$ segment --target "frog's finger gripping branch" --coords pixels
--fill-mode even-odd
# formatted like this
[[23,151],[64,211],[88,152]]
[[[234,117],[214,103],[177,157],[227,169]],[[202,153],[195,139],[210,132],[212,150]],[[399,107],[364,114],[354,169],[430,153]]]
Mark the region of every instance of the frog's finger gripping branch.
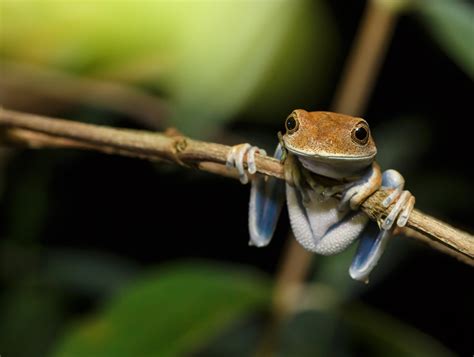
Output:
[[414,207],[415,201],[415,197],[408,191],[403,191],[405,181],[402,175],[398,172],[394,170],[386,170],[383,175],[382,187],[387,188],[393,188],[393,191],[383,202],[384,207],[389,207],[392,203],[396,202],[388,215],[382,225],[383,229],[387,230],[391,229],[396,218],[398,217],[397,226],[402,227],[406,225],[410,214]]
[[[231,147],[220,144],[193,140],[182,135],[172,136],[161,133],[121,129],[95,125],[7,110],[0,107],[0,142],[4,145],[9,145],[39,149],[47,148],[92,150],[104,153],[157,161],[171,162],[229,177],[238,178],[234,171],[226,169],[225,164]],[[404,228],[397,230],[407,236],[422,242],[443,253],[450,255],[467,264],[474,266],[474,236],[451,226],[413,208]],[[388,216],[390,210],[381,203],[394,191],[383,188],[375,192],[362,203],[360,208],[372,220],[378,222]],[[280,160],[255,153],[256,172],[281,180],[285,180],[285,172]],[[319,181],[329,186],[334,185],[335,181],[317,177]],[[407,207],[414,203],[412,198]],[[400,217],[404,216],[403,210]]]

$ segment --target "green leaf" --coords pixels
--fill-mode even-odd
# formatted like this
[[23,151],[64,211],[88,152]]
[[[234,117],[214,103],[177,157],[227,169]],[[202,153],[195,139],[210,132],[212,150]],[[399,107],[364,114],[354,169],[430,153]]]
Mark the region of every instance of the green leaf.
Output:
[[55,356],[170,356],[187,354],[201,348],[214,336],[241,315],[246,314],[268,304],[270,295],[270,285],[267,279],[255,272],[242,270],[242,268],[208,263],[184,263],[168,266],[150,274],[131,286],[115,299],[97,316],[79,324],[66,334],[56,350]]
[[445,51],[458,63],[471,78],[474,78],[474,48],[473,44],[474,34],[474,6],[466,1],[452,0],[425,0],[414,2],[414,9],[419,13],[434,37]]
[[41,356],[45,355],[50,347],[52,342],[56,337],[62,323],[65,308],[62,300],[57,292],[52,289],[46,289],[35,286],[21,286],[10,289],[0,296],[0,314],[1,318],[0,327],[0,348],[2,356],[16,356],[20,357],[35,356]]

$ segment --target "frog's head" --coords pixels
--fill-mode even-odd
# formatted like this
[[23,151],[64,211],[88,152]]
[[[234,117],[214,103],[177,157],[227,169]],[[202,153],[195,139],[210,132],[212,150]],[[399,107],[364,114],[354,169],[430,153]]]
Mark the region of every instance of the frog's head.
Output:
[[[333,177],[349,175],[358,171],[370,165],[375,157],[377,150],[368,125],[364,119],[330,112],[309,112],[299,109],[292,112],[285,122],[286,132],[283,136],[284,145],[289,152],[295,154],[302,162],[304,166],[313,171]],[[331,168],[332,174],[312,168],[316,162],[318,167],[327,166]]]

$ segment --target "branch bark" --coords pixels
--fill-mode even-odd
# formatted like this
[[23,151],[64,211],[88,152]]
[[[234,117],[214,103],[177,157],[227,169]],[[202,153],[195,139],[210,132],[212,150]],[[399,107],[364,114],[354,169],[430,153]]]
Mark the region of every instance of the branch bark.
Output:
[[[1,139],[5,144],[25,146],[33,149],[50,148],[67,148],[91,150],[155,161],[164,161],[211,172],[216,174],[238,178],[236,172],[224,167],[230,146],[190,139],[172,130],[162,133],[113,128],[47,117],[7,110],[0,108],[0,119]],[[474,266],[474,236],[453,227],[415,209],[412,213],[405,227],[399,230],[408,236],[423,242],[444,253],[451,255],[468,264]],[[381,203],[391,190],[379,190],[362,204],[361,208],[373,221],[381,221],[391,209],[383,207]],[[284,180],[284,169],[280,162],[273,158],[256,154],[257,172]]]

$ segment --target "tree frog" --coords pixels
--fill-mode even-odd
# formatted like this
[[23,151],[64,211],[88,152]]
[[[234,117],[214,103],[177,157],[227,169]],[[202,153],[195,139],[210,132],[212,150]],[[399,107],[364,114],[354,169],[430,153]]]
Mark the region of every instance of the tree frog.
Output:
[[[267,245],[272,238],[280,212],[285,200],[285,186],[287,204],[292,230],[297,241],[307,250],[323,255],[338,254],[359,238],[359,245],[349,271],[351,278],[368,283],[369,275],[381,256],[396,223],[400,227],[405,225],[415,203],[415,197],[408,191],[404,190],[404,177],[394,169],[383,172],[375,161],[377,150],[368,125],[364,119],[336,113],[320,111],[311,112],[300,109],[293,111],[285,121],[286,134],[280,136],[280,141],[273,156],[284,161],[286,182],[271,177],[253,176],[249,204],[249,222],[250,244],[260,247]],[[255,152],[266,155],[265,151],[249,144],[241,144],[233,147],[227,158],[227,166],[237,168],[242,183],[248,183],[248,177],[243,163],[246,158],[247,170],[250,174],[256,173],[255,160]],[[369,221],[368,217],[358,209],[363,201],[382,186],[395,189],[382,203],[386,207],[393,205],[388,215],[380,225]],[[330,186],[321,185],[314,174],[334,179],[341,183]],[[340,199],[336,198],[336,194],[340,195]]]

